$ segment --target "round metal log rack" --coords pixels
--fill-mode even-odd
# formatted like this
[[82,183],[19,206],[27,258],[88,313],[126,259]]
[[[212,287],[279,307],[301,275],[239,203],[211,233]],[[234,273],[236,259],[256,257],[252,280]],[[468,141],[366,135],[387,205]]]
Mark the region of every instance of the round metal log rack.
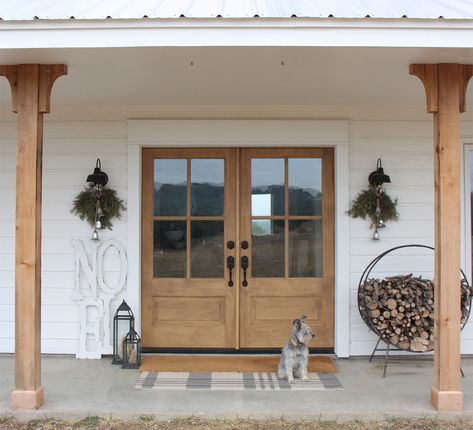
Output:
[[[420,244],[408,244],[394,247],[383,252],[373,259],[364,270],[359,281],[357,297],[358,309],[361,317],[372,331],[378,336],[378,339],[369,360],[371,362],[377,351],[385,351],[385,359],[383,373],[383,379],[386,375],[386,372],[389,359],[389,355],[390,349],[400,350],[404,350],[393,344],[381,333],[379,331],[369,316],[369,312],[365,305],[363,288],[375,266],[385,257],[398,250],[408,248],[422,248],[434,251],[435,249],[431,246]],[[461,325],[461,330],[467,324],[471,311],[473,290],[469,283],[465,273],[461,268],[460,270],[462,277],[462,283],[468,291],[468,295],[467,314]],[[381,341],[385,342],[387,348],[378,348]],[[425,353],[422,351],[415,351],[408,349],[407,351],[418,354]],[[463,369],[460,369],[462,376],[464,377]],[[430,350],[425,352],[430,352]]]

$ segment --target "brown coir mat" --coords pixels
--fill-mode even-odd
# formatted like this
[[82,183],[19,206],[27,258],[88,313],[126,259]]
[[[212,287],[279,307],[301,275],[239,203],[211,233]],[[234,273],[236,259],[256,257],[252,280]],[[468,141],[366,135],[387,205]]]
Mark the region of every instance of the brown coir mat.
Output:
[[[143,358],[143,361],[139,370],[151,372],[276,372],[279,361],[279,356],[225,355],[221,356],[211,355],[148,355]],[[326,356],[310,356],[308,370],[310,372],[337,372],[338,370],[335,364],[331,358]]]

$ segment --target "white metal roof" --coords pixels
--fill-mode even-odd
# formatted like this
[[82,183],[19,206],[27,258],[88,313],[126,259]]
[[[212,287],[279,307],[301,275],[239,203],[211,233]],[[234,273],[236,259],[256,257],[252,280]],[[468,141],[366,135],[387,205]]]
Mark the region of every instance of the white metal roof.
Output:
[[83,19],[87,20],[113,18],[111,19],[172,18],[255,18],[287,18],[291,17],[312,18],[364,18],[397,19],[405,18],[416,19],[473,19],[473,0],[0,0],[0,19],[5,21],[46,20]]

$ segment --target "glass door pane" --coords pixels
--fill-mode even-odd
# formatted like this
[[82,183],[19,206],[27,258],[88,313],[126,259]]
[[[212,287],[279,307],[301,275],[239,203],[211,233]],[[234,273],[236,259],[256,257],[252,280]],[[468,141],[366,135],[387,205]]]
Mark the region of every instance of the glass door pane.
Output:
[[252,243],[252,276],[259,278],[271,277],[276,278],[322,277],[322,158],[286,158],[252,158],[251,163],[251,221]]
[[154,216],[186,216],[187,175],[187,161],[184,159],[159,159],[154,161]]
[[181,159],[154,159],[154,195],[153,274],[155,278],[224,278],[224,197],[225,193],[224,176],[225,163],[223,159],[185,158]]
[[285,257],[284,220],[252,220],[252,276],[261,278],[268,277],[284,277]]

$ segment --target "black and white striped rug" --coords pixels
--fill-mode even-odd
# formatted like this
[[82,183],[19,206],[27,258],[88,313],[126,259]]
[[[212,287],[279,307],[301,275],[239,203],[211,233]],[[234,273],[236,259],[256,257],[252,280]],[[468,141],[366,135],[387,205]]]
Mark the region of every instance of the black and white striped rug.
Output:
[[291,385],[284,379],[278,379],[275,373],[265,372],[175,372],[142,372],[140,377],[135,387],[137,389],[164,390],[210,390],[214,391],[223,390],[280,390],[303,391],[342,390],[344,389],[334,373],[310,373],[308,382],[297,381]]

